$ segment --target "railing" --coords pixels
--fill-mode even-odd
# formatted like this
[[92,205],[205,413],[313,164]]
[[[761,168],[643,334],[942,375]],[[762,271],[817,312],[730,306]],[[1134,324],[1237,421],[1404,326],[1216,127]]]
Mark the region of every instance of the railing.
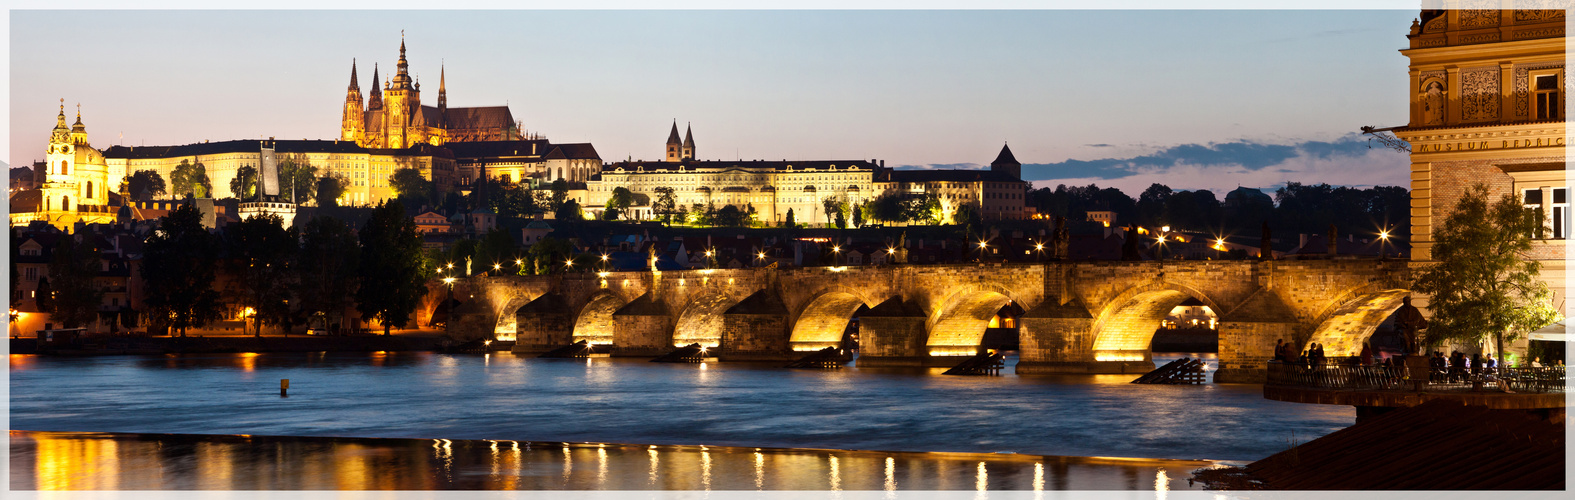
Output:
[[[1383,391],[1387,390],[1406,391],[1413,390],[1412,378],[1404,366],[1358,365],[1343,363],[1331,363],[1316,365],[1270,361],[1267,365],[1267,386],[1336,390]],[[1516,368],[1499,368],[1490,373],[1451,372],[1435,369],[1426,374],[1417,374],[1427,380],[1421,385],[1425,391],[1501,391],[1500,380],[1510,391],[1533,393],[1565,393],[1565,369],[1555,367],[1521,367]]]

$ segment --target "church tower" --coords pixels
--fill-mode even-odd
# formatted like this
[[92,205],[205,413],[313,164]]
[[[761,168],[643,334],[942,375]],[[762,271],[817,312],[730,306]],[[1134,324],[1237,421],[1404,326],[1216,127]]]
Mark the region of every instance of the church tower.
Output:
[[425,123],[414,123],[419,110],[419,89],[415,87],[409,74],[405,43],[402,37],[396,74],[385,92],[384,114],[386,122],[385,130],[386,136],[384,147],[394,149],[401,149],[409,147],[415,143],[422,134],[418,134],[416,129],[420,127],[424,128]]
[[676,126],[676,119],[672,126],[669,137],[666,144],[666,152],[665,161],[672,162],[681,161],[682,157],[681,147],[681,143]]
[[1003,147],[998,156],[990,165],[990,171],[1004,172],[1016,179],[1021,179],[1021,163],[1017,161],[1007,145],[1003,144]]
[[365,114],[362,108],[363,99],[358,84],[355,62],[353,59],[351,78],[344,107],[342,121],[341,140],[350,141],[360,143],[364,140],[365,124],[364,126]]
[[374,63],[374,73],[372,79],[372,85],[369,94],[370,94],[366,110],[369,112],[383,110],[383,105],[381,81],[379,77],[376,63]]
[[56,126],[52,131],[46,157],[47,167],[44,184],[40,189],[42,197],[42,209],[46,211],[74,211],[77,204],[80,203],[75,180],[77,149],[80,145],[85,145],[85,128],[81,121],[79,111],[77,123],[69,129],[66,124],[62,100]]
[[687,160],[695,160],[695,145],[692,136],[692,126],[686,124],[685,136],[682,145],[682,159]]
[[439,115],[438,122],[446,126],[447,99],[446,98],[446,67],[440,64],[440,84],[437,102],[437,107]]

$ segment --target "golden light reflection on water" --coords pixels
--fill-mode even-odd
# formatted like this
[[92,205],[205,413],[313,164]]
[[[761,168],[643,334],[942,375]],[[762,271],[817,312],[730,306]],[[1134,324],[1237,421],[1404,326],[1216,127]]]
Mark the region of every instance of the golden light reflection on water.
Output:
[[9,366],[11,371],[21,371],[34,367],[36,360],[36,355],[16,354],[9,354]]
[[[741,448],[640,446],[554,443],[532,449],[532,443],[502,440],[307,438],[239,436],[121,435],[12,431],[12,490],[133,490],[434,490],[438,489],[713,490],[823,490],[839,498],[842,491],[883,491],[892,499],[899,488],[921,490],[972,489],[982,499],[988,490],[1033,490],[1039,499],[1044,489],[1142,489],[1147,476],[1162,498],[1172,485],[1169,471],[1209,466],[1211,462],[1146,461],[953,453],[905,453]],[[596,467],[573,468],[577,452],[584,461],[595,457]],[[906,475],[900,484],[896,475],[900,466]]]

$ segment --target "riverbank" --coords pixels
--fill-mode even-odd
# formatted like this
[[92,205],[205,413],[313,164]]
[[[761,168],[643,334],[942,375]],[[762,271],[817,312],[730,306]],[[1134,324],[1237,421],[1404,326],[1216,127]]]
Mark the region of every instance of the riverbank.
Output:
[[1230,465],[1206,460],[1135,459],[990,453],[925,453],[793,448],[772,448],[482,440],[216,435],[36,432],[11,430],[11,490],[695,490],[712,491],[798,490],[802,491],[881,490],[1197,490],[1185,480],[1193,469]]
[[192,353],[264,353],[321,352],[430,351],[441,348],[442,337],[435,335],[414,335],[402,334],[386,336],[378,335],[354,336],[238,336],[140,337],[129,336],[92,338],[70,345],[53,346],[42,350],[39,340],[30,338],[10,339],[10,354],[38,354],[42,352],[51,354],[83,356],[100,355]]

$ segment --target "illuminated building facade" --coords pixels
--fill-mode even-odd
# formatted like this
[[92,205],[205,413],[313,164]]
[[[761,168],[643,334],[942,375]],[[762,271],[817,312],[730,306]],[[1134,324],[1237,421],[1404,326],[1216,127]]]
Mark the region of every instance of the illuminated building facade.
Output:
[[22,226],[34,221],[46,221],[59,228],[67,229],[77,222],[92,223],[114,223],[117,207],[111,207],[111,195],[116,198],[115,205],[119,205],[117,190],[124,173],[108,165],[104,153],[89,144],[79,108],[75,124],[67,128],[63,102],[47,148],[45,161],[34,168],[44,168],[42,184],[36,188],[13,193],[10,199],[10,223],[14,226]]
[[1411,144],[1412,261],[1429,262],[1435,228],[1449,214],[1470,185],[1487,183],[1494,198],[1508,193],[1520,198],[1528,208],[1540,209],[1550,230],[1534,242],[1533,258],[1541,261],[1543,278],[1555,292],[1554,304],[1565,302],[1565,244],[1571,233],[1570,186],[1565,169],[1565,100],[1569,90],[1565,64],[1565,10],[1453,10],[1423,10],[1409,31],[1409,48],[1400,51],[1409,59],[1410,124],[1392,132]]
[[446,68],[440,68],[440,81],[436,107],[421,104],[419,81],[409,75],[405,44],[402,38],[396,74],[379,89],[378,73],[375,66],[369,99],[363,103],[354,60],[342,116],[340,139],[368,148],[402,149],[421,144],[439,146],[449,142],[510,141],[522,139],[518,126],[507,106],[449,108],[446,94]]

